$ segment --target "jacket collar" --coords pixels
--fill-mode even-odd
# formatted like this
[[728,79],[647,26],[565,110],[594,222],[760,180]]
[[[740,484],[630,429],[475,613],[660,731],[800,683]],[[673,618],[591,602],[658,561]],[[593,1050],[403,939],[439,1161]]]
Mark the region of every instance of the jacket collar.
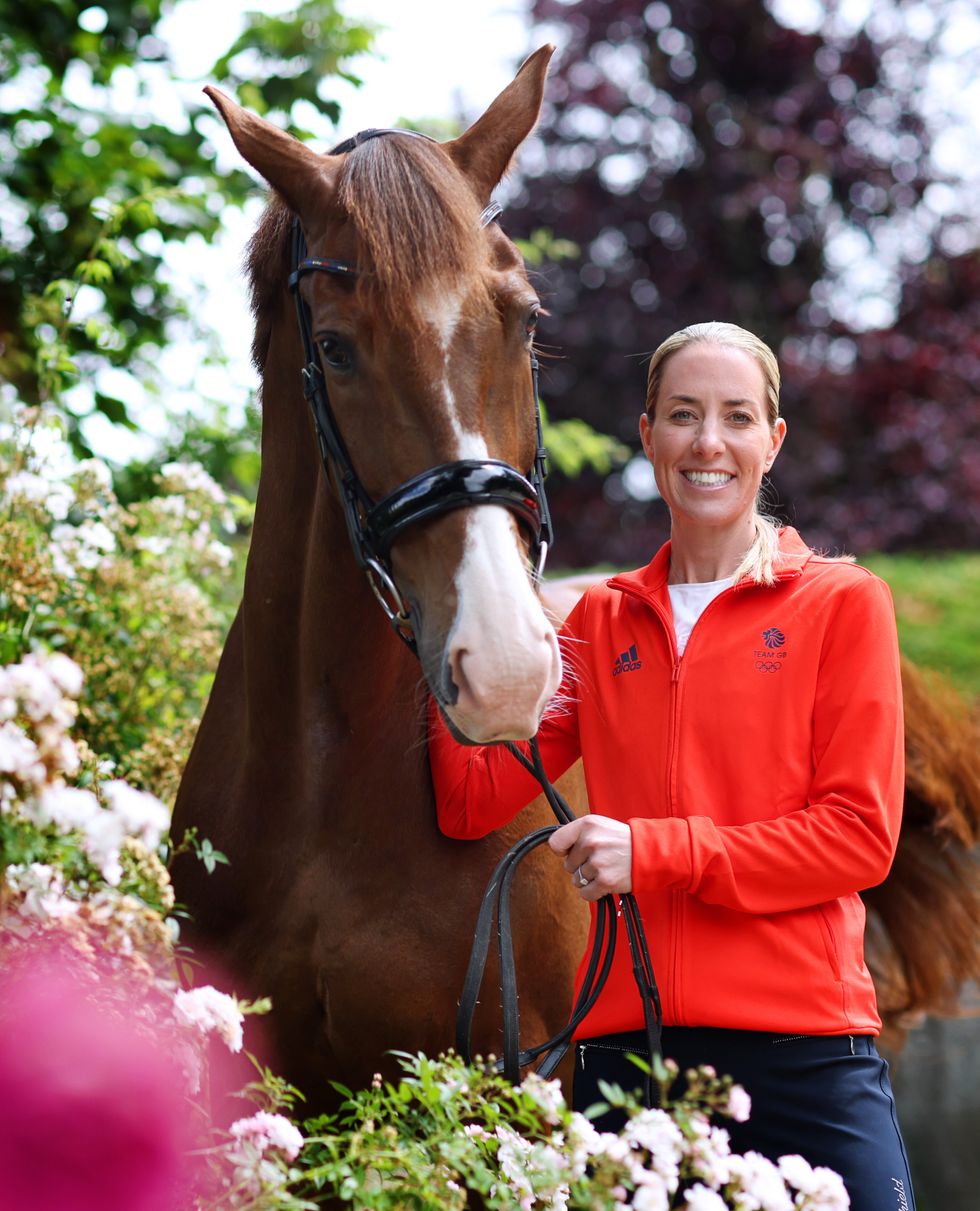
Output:
[[[667,541],[658,551],[649,564],[642,568],[615,576],[607,582],[611,588],[633,595],[646,597],[660,593],[666,588],[670,564],[671,541]],[[814,552],[805,544],[794,527],[784,527],[779,530],[779,552],[774,569],[776,583],[794,579],[800,575]],[[751,587],[760,587],[744,576],[734,587],[739,590]]]

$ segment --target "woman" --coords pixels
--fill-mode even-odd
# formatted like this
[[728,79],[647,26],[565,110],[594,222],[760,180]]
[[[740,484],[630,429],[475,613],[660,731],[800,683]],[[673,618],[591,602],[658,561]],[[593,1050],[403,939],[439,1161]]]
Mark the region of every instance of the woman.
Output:
[[[553,779],[581,755],[592,813],[556,830],[549,842],[586,901],[632,890],[640,906],[664,1005],[663,1049],[682,1069],[709,1063],[744,1086],[754,1099],[750,1121],[730,1127],[734,1148],[777,1156],[796,1153],[843,1174],[855,1211],[904,1211],[914,1204],[885,1063],[873,1045],[880,1026],[873,985],[863,959],[864,910],[858,892],[885,879],[898,840],[903,789],[903,720],[894,614],[887,586],[862,567],[815,554],[790,527],[779,530],[756,508],[760,486],[785,440],[776,358],[762,340],[731,324],[692,325],[668,338],[652,356],[640,438],[671,516],[671,537],[648,566],[593,587],[568,615],[562,646],[569,667],[559,705],[544,719],[538,736],[544,763]],[[511,819],[537,787],[502,747],[461,747],[438,725],[429,741],[440,828],[454,838],[480,837]],[[638,1072],[625,1055],[643,1051],[642,1012],[624,941],[605,989],[577,1032],[573,1103],[579,1110],[599,1100],[598,1079],[635,1087]]]

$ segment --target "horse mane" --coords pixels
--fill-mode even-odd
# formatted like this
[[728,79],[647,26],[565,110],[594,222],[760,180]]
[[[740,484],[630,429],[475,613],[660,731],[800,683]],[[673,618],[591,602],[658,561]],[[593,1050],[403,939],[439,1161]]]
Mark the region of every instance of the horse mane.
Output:
[[[420,329],[425,318],[418,307],[419,299],[439,289],[451,291],[461,281],[479,282],[487,263],[488,243],[480,224],[480,208],[469,184],[438,144],[416,137],[384,136],[367,140],[347,154],[338,183],[337,204],[348,214],[371,269],[358,275],[357,291],[364,304],[405,326]],[[275,192],[247,248],[246,267],[256,328],[251,352],[257,370],[263,370],[271,329],[271,319],[288,277],[291,210]]]

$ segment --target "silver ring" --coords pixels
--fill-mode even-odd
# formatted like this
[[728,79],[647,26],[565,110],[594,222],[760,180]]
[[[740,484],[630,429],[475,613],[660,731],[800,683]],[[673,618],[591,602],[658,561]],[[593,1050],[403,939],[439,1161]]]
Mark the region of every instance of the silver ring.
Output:
[[579,888],[584,888],[588,886],[591,881],[583,876],[581,864],[575,871],[575,877],[576,883]]

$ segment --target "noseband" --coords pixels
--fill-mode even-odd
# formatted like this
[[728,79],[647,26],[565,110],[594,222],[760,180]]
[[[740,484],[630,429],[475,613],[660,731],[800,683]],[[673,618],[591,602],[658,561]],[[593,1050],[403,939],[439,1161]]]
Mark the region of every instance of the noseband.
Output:
[[[480,505],[499,505],[508,509],[528,534],[534,582],[538,583],[554,536],[543,485],[547,470],[538,397],[538,362],[532,349],[530,359],[536,421],[536,449],[533,464],[526,476],[508,463],[498,460],[461,460],[440,464],[407,480],[377,502],[367,493],[355,470],[331,408],[325,379],[313,337],[310,310],[298,288],[305,275],[320,272],[350,279],[357,277],[357,267],[337,260],[308,257],[306,242],[298,217],[292,225],[292,267],[288,282],[295,301],[305,360],[302,372],[304,394],[310,405],[321,459],[328,477],[336,484],[354,556],[396,633],[415,652],[416,644],[408,608],[395,582],[390,558],[392,546],[407,529],[459,508]],[[368,139],[390,134],[429,138],[416,132],[383,129],[363,131],[334,148],[330,154],[344,154]],[[499,216],[501,207],[492,202],[480,215],[482,228]]]

